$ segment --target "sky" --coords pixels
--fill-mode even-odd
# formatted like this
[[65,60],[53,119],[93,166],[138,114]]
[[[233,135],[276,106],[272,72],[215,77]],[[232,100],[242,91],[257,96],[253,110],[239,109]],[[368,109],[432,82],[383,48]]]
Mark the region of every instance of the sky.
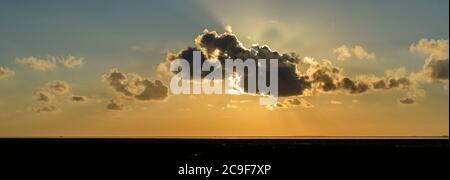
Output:
[[[220,1],[216,0],[107,1],[93,0],[68,1],[46,0],[39,1],[7,0],[0,2],[0,137],[42,137],[53,136],[76,137],[101,137],[224,136],[448,136],[449,128],[448,51],[449,25],[449,2],[445,0],[279,0]],[[269,47],[268,51],[286,55],[287,60],[282,62],[287,73],[280,81],[280,91],[289,92],[278,99],[278,103],[272,106],[260,106],[258,94],[224,95],[178,95],[170,93],[169,84],[173,73],[167,71],[167,64],[187,50],[194,46],[207,56],[213,56],[205,49],[214,48],[232,57],[236,49],[243,51],[250,49],[263,53],[262,47]],[[229,37],[234,41],[223,41]],[[226,48],[233,44],[235,49]],[[207,36],[215,37],[208,41]]]

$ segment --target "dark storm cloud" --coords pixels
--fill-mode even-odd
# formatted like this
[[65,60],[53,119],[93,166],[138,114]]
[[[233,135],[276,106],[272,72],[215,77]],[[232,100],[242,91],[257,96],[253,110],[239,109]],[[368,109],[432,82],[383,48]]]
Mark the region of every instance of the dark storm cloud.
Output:
[[[201,60],[202,64],[208,58],[219,60],[223,66],[225,59],[238,59],[245,60],[250,58],[257,61],[260,59],[278,59],[278,65],[279,79],[278,83],[279,89],[279,96],[288,96],[301,95],[307,89],[311,88],[310,82],[308,81],[308,77],[300,75],[297,71],[297,66],[300,59],[296,54],[282,54],[276,51],[271,50],[268,46],[262,45],[255,45],[250,48],[243,47],[243,45],[234,34],[229,33],[219,34],[214,31],[209,31],[205,30],[202,34],[198,36],[195,40],[196,47],[189,47],[186,49],[181,51],[177,54],[170,53],[167,59],[169,62],[179,58],[185,59],[190,63],[191,69],[191,75],[192,73],[192,67],[193,61],[192,57],[193,51],[201,51]],[[202,76],[206,75],[210,72],[203,72]],[[243,74],[244,78],[247,78],[248,74]]]
[[[177,59],[184,59],[189,62],[190,69],[189,73],[190,72],[189,76],[192,78],[194,78],[193,73],[193,66],[194,62],[193,57],[194,51],[200,51],[200,49],[193,47],[188,47],[187,49],[183,50],[176,54],[169,53],[166,58],[167,62],[169,62],[173,61]],[[205,54],[201,50],[200,59],[201,63],[203,64],[206,60],[207,58]],[[207,71],[202,71],[201,76],[202,78],[206,76],[206,75],[210,73]],[[168,63],[166,64],[162,64],[166,66],[167,66],[170,64]],[[170,68],[166,67],[165,70],[167,70]]]
[[[193,59],[192,58],[193,51],[201,51],[201,61],[202,63],[209,59],[217,59],[223,66],[225,59],[238,59],[245,60],[250,58],[257,61],[260,59],[278,59],[278,86],[279,96],[293,96],[309,94],[310,92],[333,93],[361,94],[376,90],[406,89],[413,88],[414,84],[408,76],[390,76],[379,78],[354,78],[345,76],[342,69],[335,66],[329,61],[318,62],[311,58],[300,58],[296,53],[282,53],[272,50],[268,45],[254,45],[248,48],[243,45],[233,33],[227,32],[220,34],[214,31],[205,30],[204,32],[195,38],[195,47],[189,47],[176,54],[169,53],[165,63],[167,65],[172,61],[179,58],[185,59],[190,63],[192,76]],[[305,72],[300,72],[300,67],[304,67]],[[210,72],[203,72],[202,78]],[[249,75],[245,74],[243,76],[245,80]],[[160,68],[168,70],[168,68]]]
[[278,78],[279,96],[290,96],[303,95],[306,90],[311,89],[311,83],[308,76],[299,73],[298,70],[300,59],[297,54],[293,53],[287,54],[282,54],[276,51],[271,50],[268,46],[264,45],[263,46],[255,45],[251,48],[254,53],[251,58],[259,60],[260,59],[267,59],[265,60],[274,59],[278,59]]
[[[220,34],[216,33],[218,32],[205,30],[202,35],[200,35],[195,39],[195,43],[197,47],[204,51],[208,58],[212,58],[210,56],[214,54],[216,50],[219,50],[221,54],[228,56],[233,59],[237,58],[241,58],[246,55],[250,54],[250,50],[246,49],[234,34],[228,33]],[[246,59],[248,58],[243,58]]]
[[73,95],[70,99],[73,101],[78,102],[82,102],[87,100],[87,98],[88,97],[84,96]]

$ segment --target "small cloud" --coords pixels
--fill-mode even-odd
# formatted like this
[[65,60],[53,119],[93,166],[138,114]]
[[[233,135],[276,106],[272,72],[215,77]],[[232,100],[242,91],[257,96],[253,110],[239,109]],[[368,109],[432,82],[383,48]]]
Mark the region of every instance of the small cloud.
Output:
[[274,105],[278,108],[288,108],[288,105],[285,104],[280,102],[278,102]]
[[[57,95],[61,95],[66,94],[71,92],[71,89],[68,83],[64,81],[58,80],[56,80],[46,84],[46,87],[34,93],[33,98],[36,101],[41,102],[44,106],[36,108],[33,108],[33,111],[38,113],[43,112],[49,112],[58,110],[58,108],[54,105],[57,101]],[[71,101],[75,101],[79,102],[89,100],[84,96],[72,95],[70,96],[69,96]]]
[[70,98],[72,101],[79,102],[83,102],[88,100],[89,99],[85,96],[82,96],[74,95]]
[[120,110],[118,111],[124,110],[124,105],[122,104],[118,101],[114,99],[111,99],[111,100],[107,106],[106,108],[110,110]]
[[352,55],[350,49],[345,45],[343,45],[333,50],[333,53],[337,55],[337,59],[342,61],[352,57]]
[[61,57],[60,56],[59,61],[65,68],[69,69],[77,67],[80,67],[84,65],[84,57],[77,58],[77,57],[70,55],[66,57]]
[[290,99],[286,99],[285,102],[289,107],[299,107],[310,108],[314,107],[313,105],[304,99],[296,98],[288,98]]
[[232,27],[230,25],[226,25],[224,28],[225,32],[230,33],[232,33]]
[[340,105],[343,103],[341,101],[331,100],[330,103],[336,105]]
[[373,53],[369,53],[361,46],[358,45],[356,46],[352,49],[353,51],[353,52],[358,59],[362,59],[371,60],[375,59],[376,57],[375,53],[371,52]]
[[402,104],[414,104],[415,102],[415,100],[411,98],[407,97],[399,99],[399,102]]
[[275,109],[273,105],[268,105],[270,106],[265,106],[266,109],[270,111],[274,111]]
[[232,100],[229,102],[234,103],[238,103],[243,104],[249,102],[249,100]]
[[108,83],[109,85],[115,92],[128,98],[133,98],[137,100],[155,100],[162,101],[168,97],[168,87],[164,85],[162,81],[157,80],[153,81],[143,78],[136,74],[130,74],[130,78],[127,77],[129,76],[119,71],[116,69],[112,69],[109,73],[102,76],[104,81]]
[[227,104],[225,107],[225,108],[230,109],[237,109],[237,106],[233,104]]
[[37,113],[45,113],[54,112],[58,110],[58,107],[54,105],[47,105],[45,106],[33,108],[33,111]]
[[2,67],[0,67],[0,79],[11,77],[15,75],[15,71],[8,68]]
[[16,59],[16,63],[30,66],[31,67],[36,70],[41,71],[45,71],[52,70],[56,68],[56,64],[54,59],[44,59],[37,57],[32,56],[23,58],[20,59]]
[[40,90],[36,92],[35,93],[33,97],[34,100],[39,101],[50,103],[50,102],[54,102],[55,98],[55,96],[50,92],[44,89]]
[[268,106],[266,106],[266,109],[273,111],[273,110],[278,109],[293,108],[297,107],[310,108],[314,107],[312,104],[305,100],[300,98],[288,98],[283,101],[285,102],[278,102],[275,104]]
[[425,97],[426,95],[426,91],[424,89],[420,89],[414,88],[416,89],[411,89],[411,90],[407,92],[407,96],[410,97]]
[[65,94],[71,91],[69,90],[71,89],[69,85],[66,81],[56,80],[52,82],[47,84],[47,86],[49,90],[58,94]]
[[358,45],[357,45],[352,48],[347,47],[349,46],[343,45],[333,50],[333,53],[337,55],[337,59],[341,61],[346,60],[350,58],[354,55],[357,59],[363,60],[364,59],[368,60],[372,60],[376,58],[375,52],[374,54],[373,52],[371,53],[367,52],[362,46]]
[[166,76],[170,77],[174,75],[170,70],[170,63],[168,62],[161,62],[163,63],[159,63],[156,68],[156,71],[161,74]]
[[57,66],[56,62],[58,62],[64,66],[65,68],[69,69],[77,67],[81,67],[84,63],[84,57],[77,57],[70,55],[69,55],[65,57],[63,56],[48,56],[47,58],[43,58],[32,56],[22,58],[18,58],[16,59],[16,63],[30,66],[32,68],[39,71],[47,71],[55,69]]
[[265,106],[266,108],[267,109],[271,111],[275,110],[276,109],[283,109],[293,107],[288,105],[290,104],[288,104],[280,102],[278,102],[272,105]]

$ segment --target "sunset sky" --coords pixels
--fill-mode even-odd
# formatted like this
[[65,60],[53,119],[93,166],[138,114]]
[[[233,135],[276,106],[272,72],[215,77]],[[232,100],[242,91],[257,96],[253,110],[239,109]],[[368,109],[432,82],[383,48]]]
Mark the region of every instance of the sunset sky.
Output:
[[[449,31],[449,0],[443,0],[258,0],[210,0],[110,1],[90,0],[68,1],[46,0],[38,1],[6,0],[0,2],[0,137],[32,137],[55,136],[76,137],[119,136],[341,136],[449,136],[449,98],[448,79],[449,51],[448,47]],[[235,37],[246,49],[255,44],[266,45],[281,54],[295,52],[298,56],[297,68],[299,77],[308,76],[311,87],[304,90],[286,89],[297,93],[279,98],[279,103],[273,106],[260,106],[258,95],[176,95],[164,93],[172,75],[164,68],[170,56],[176,56],[188,47],[205,48],[194,41],[202,38],[206,34]],[[128,82],[139,82],[143,89],[146,82],[152,85],[148,92],[133,92]],[[356,90],[342,86],[345,77],[356,83]],[[326,89],[325,77],[332,77],[333,88]],[[124,84],[116,85],[117,76],[126,77]],[[331,73],[326,69],[338,68],[340,73]],[[319,78],[318,71],[324,72]]]

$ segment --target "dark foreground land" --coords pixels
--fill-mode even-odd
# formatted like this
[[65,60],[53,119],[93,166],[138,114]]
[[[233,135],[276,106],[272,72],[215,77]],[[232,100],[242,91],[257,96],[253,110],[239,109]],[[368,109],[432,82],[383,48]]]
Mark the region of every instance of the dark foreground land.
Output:
[[[403,177],[408,176],[422,176],[432,180],[434,175],[445,174],[448,161],[449,139],[443,139],[163,139],[134,138],[130,139],[84,139],[50,138],[48,139],[0,139],[0,155],[1,163],[8,166],[0,171],[9,172],[14,169],[24,171],[16,176],[25,175],[31,173],[35,175],[56,175],[51,172],[62,172],[71,176],[86,177],[85,172],[91,175],[128,177],[123,179],[136,179],[131,177],[139,175],[143,179],[152,179],[156,176],[190,178],[205,178],[201,176],[194,176],[179,175],[177,170],[182,166],[211,166],[220,170],[224,165],[267,164],[271,166],[270,173],[265,175],[228,175],[214,174],[209,178],[220,177],[231,179],[246,177],[271,178],[278,176],[313,177],[317,179],[324,176],[358,177],[362,179],[366,176],[380,177],[393,176]],[[360,177],[359,173],[366,174]]]

